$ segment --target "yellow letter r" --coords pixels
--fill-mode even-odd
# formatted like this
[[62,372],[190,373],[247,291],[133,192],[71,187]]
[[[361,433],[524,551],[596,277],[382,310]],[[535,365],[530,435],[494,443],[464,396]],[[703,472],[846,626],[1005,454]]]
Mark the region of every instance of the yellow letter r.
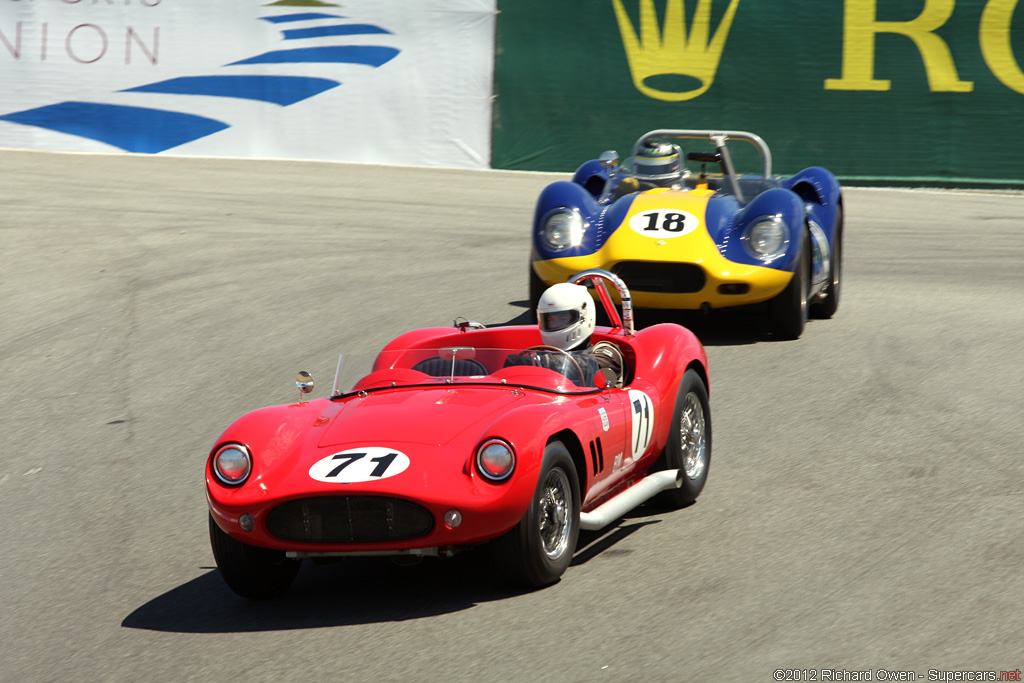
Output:
[[842,90],[865,90],[888,91],[891,86],[891,80],[874,79],[874,66],[875,36],[879,33],[894,33],[906,36],[914,42],[922,57],[927,75],[929,86],[932,91],[969,92],[973,90],[973,82],[960,80],[949,48],[943,39],[933,33],[951,17],[956,0],[925,0],[925,7],[917,18],[906,22],[876,21],[876,0],[845,0],[842,79],[825,79],[825,89]]

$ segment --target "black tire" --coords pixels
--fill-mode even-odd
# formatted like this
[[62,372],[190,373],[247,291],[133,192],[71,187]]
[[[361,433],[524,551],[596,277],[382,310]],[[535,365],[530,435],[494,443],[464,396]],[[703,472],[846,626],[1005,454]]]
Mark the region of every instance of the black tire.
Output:
[[529,270],[529,299],[531,320],[535,323],[537,322],[537,309],[539,301],[547,286],[539,277],[536,273],[531,263]]
[[837,206],[832,251],[830,258],[830,273],[831,279],[824,291],[820,300],[811,306],[810,313],[812,317],[819,319],[829,319],[834,315],[838,307],[840,298],[842,266],[843,216],[843,208],[841,203]]
[[[557,582],[571,562],[579,535],[581,499],[577,473],[569,452],[561,442],[548,443],[532,502],[520,522],[511,530],[491,543],[492,555],[499,571],[510,584],[534,590]],[[562,519],[552,519],[560,515]]]
[[697,372],[691,369],[685,372],[678,390],[668,441],[662,455],[659,469],[683,469],[682,486],[659,493],[659,499],[663,504],[673,507],[683,507],[694,502],[705,486],[710,465],[712,446],[712,422],[707,389]]
[[809,235],[805,235],[790,282],[782,292],[768,302],[769,328],[778,339],[791,340],[798,339],[801,335],[809,316],[809,305],[808,300],[810,281]]
[[287,558],[284,552],[252,546],[236,540],[219,528],[211,515],[209,519],[209,528],[211,545],[218,569],[231,590],[242,597],[253,599],[268,599],[278,597],[286,592],[293,582],[300,568],[301,560]]

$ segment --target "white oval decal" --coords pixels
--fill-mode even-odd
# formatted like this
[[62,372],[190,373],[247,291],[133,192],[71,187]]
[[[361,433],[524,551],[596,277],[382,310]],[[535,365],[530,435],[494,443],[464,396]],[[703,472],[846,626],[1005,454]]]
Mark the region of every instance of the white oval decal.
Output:
[[676,209],[662,208],[636,214],[629,219],[629,227],[638,234],[659,239],[673,238],[685,235],[697,229],[701,223],[700,219],[692,213]]
[[394,476],[406,470],[411,462],[408,456],[394,449],[378,447],[364,447],[351,449],[330,455],[316,462],[309,470],[309,476],[315,480],[327,483],[337,483],[342,484],[367,482]]
[[631,442],[632,460],[637,460],[643,455],[650,443],[653,432],[654,414],[653,402],[647,394],[638,390],[629,390],[628,395],[631,404],[630,408],[632,420]]

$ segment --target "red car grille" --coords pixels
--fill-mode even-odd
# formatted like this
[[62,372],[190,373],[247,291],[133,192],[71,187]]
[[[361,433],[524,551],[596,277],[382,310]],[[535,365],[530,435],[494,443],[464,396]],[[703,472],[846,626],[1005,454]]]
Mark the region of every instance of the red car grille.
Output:
[[706,279],[703,269],[698,265],[686,263],[623,261],[612,268],[613,272],[624,280],[630,290],[658,293],[695,293],[703,289]]
[[428,534],[434,527],[433,515],[419,504],[400,499],[374,496],[325,496],[291,501],[276,507],[268,516],[268,526],[270,533],[283,540],[322,543],[364,543],[394,541],[415,538]]

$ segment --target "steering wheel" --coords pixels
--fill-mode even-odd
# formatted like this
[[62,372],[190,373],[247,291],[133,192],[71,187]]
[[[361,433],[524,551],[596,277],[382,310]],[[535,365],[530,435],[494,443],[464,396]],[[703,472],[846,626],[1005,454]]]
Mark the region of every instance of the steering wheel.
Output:
[[564,355],[576,370],[579,374],[581,383],[586,381],[586,376],[578,362],[566,351],[557,347],[549,345],[535,345],[524,350],[523,353],[528,353],[534,351],[553,351]]

